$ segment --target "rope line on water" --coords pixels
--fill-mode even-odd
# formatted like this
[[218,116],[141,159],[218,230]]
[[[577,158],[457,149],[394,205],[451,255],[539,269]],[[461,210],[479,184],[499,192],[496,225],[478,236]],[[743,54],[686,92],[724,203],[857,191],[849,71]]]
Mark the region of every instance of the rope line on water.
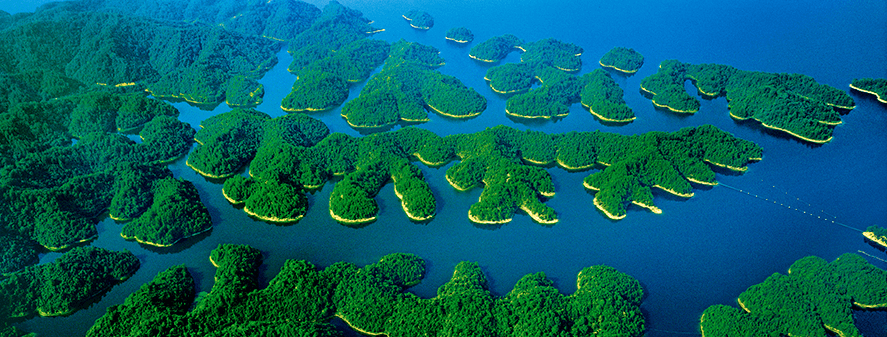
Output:
[[861,250],[858,250],[859,253],[866,255],[870,257],[881,261],[887,263],[887,260],[884,259],[876,256],[874,256],[868,253]]
[[674,331],[668,330],[656,329],[651,328],[646,330],[652,331],[668,333],[673,334],[692,335],[701,335],[701,333],[699,332],[688,332]]
[[[837,221],[838,218],[820,209],[820,212],[831,217],[832,218],[825,217],[825,218],[812,212],[808,212],[799,208],[772,200],[744,190],[719,182],[717,186],[722,186],[727,188],[764,201],[770,202],[776,205],[805,214],[816,217],[824,221],[840,226],[860,232],[865,232],[862,230]],[[804,202],[800,198],[794,197],[795,199],[804,203],[813,208],[811,204]],[[793,197],[786,192],[783,192],[790,197]],[[773,188],[777,188],[774,185]]]

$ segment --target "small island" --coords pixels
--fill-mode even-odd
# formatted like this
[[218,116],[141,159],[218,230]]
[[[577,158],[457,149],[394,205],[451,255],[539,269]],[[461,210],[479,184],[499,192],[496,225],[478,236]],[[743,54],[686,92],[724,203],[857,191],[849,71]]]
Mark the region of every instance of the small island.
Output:
[[636,73],[644,63],[644,57],[638,52],[631,48],[619,47],[615,47],[603,55],[599,62],[602,67],[609,68],[628,74]]
[[401,16],[408,21],[411,27],[420,30],[428,30],[432,28],[434,24],[434,20],[432,16],[428,13],[423,11],[415,10],[410,10]]
[[448,30],[445,36],[445,40],[452,41],[458,43],[464,44],[473,42],[474,36],[472,32],[468,28],[462,27],[455,27]]
[[845,92],[830,86],[818,83],[811,77],[799,74],[779,74],[740,70],[727,65],[711,64],[687,64],[674,60],[666,60],[660,64],[658,72],[641,80],[641,89],[653,102],[655,106],[679,113],[696,113],[702,105],[685,91],[683,85],[688,80],[692,81],[701,95],[712,98],[726,95],[730,116],[737,120],[755,119],[766,128],[783,132],[807,142],[821,144],[831,141],[834,127],[841,123],[840,112],[835,109],[848,110],[855,108],[854,100]]
[[498,36],[491,38],[471,48],[469,52],[469,57],[482,62],[493,63],[500,61],[504,58],[513,50],[520,47],[524,42],[517,37],[507,33],[506,35]]
[[887,248],[887,228],[876,226],[869,226],[863,234],[865,238],[877,244]]
[[861,79],[854,79],[852,83],[850,84],[850,88],[861,92],[870,94],[875,95],[879,102],[883,103],[887,103],[887,79],[859,78]]
[[776,334],[798,336],[824,336],[828,333],[844,336],[861,336],[854,322],[852,310],[862,308],[887,308],[887,272],[872,265],[858,255],[846,253],[830,263],[819,257],[809,256],[801,259],[792,264],[786,276],[775,272],[762,283],[750,287],[740,295],[737,301],[741,309],[720,304],[706,308],[700,320],[700,328],[706,337],[764,336]]
[[[211,252],[210,262],[217,267],[212,291],[194,298],[194,277],[182,266],[175,266],[163,271],[128,297],[123,304],[113,306],[92,326],[87,337],[123,334],[138,335],[146,334],[226,336],[240,334],[342,336],[330,322],[333,317],[338,317],[356,331],[369,335],[405,336],[440,335],[455,331],[467,336],[516,334],[524,336],[559,335],[614,335],[637,337],[644,335],[645,319],[640,309],[645,291],[636,279],[609,266],[599,265],[583,268],[577,275],[577,289],[572,295],[563,295],[543,272],[524,275],[504,297],[491,294],[486,276],[478,263],[466,261],[457,264],[451,279],[439,287],[435,298],[422,298],[406,291],[422,281],[426,272],[426,262],[414,254],[396,253],[383,256],[377,262],[361,267],[340,261],[322,269],[305,260],[288,260],[266,288],[259,288],[258,276],[263,257],[259,250],[245,245],[222,244]],[[247,316],[232,314],[249,312]]]

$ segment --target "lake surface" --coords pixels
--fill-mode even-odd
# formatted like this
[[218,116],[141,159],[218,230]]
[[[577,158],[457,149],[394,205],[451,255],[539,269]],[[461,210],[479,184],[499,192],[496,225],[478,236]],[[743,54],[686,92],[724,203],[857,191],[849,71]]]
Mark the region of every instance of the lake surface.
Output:
[[[859,232],[836,223],[860,229],[873,225],[887,226],[887,107],[872,96],[850,92],[858,107],[843,116],[831,142],[819,147],[766,130],[753,122],[736,122],[729,117],[725,99],[703,100],[699,113],[688,116],[659,111],[637,91],[642,78],[654,73],[661,60],[674,59],[691,63],[722,63],[744,70],[805,74],[844,91],[855,77],[887,78],[887,4],[882,0],[811,2],[806,6],[775,1],[735,1],[725,4],[697,1],[627,1],[613,2],[548,0],[516,1],[340,1],[343,5],[363,11],[383,32],[374,37],[393,42],[402,38],[437,47],[448,64],[438,70],[458,78],[488,98],[488,109],[474,120],[455,120],[431,113],[431,121],[420,126],[442,135],[478,131],[499,124],[554,133],[599,130],[627,135],[711,124],[763,146],[764,158],[743,174],[718,172],[722,186],[698,188],[689,200],[656,193],[655,204],[664,211],[658,215],[633,206],[624,220],[611,221],[594,208],[591,194],[582,187],[582,179],[593,171],[573,173],[557,168],[550,168],[557,194],[546,203],[560,214],[560,223],[549,227],[536,224],[525,214],[516,214],[512,222],[496,228],[469,223],[466,212],[482,190],[455,191],[443,177],[450,164],[439,168],[421,167],[438,201],[438,214],[432,222],[418,224],[407,220],[389,183],[379,194],[379,220],[360,229],[343,226],[329,218],[327,206],[332,182],[310,195],[308,216],[294,225],[279,226],[253,220],[224,200],[219,183],[208,181],[179,161],[170,166],[175,175],[195,183],[214,220],[214,230],[167,249],[152,249],[119,237],[122,226],[109,219],[99,224],[99,237],[92,246],[134,252],[143,264],[135,275],[72,316],[32,319],[16,323],[19,328],[45,335],[82,335],[110,305],[123,303],[124,298],[170,265],[186,264],[202,292],[211,290],[215,270],[206,257],[220,243],[248,243],[266,255],[260,283],[265,286],[287,259],[305,259],[322,268],[341,260],[365,266],[392,252],[412,252],[427,260],[427,278],[410,291],[428,298],[451,277],[454,266],[464,260],[477,261],[486,273],[494,294],[504,296],[522,275],[544,271],[564,294],[575,292],[575,276],[583,267],[606,263],[640,280],[647,294],[642,306],[650,337],[698,333],[699,315],[711,304],[735,305],[738,294],[775,272],[784,273],[793,261],[812,254],[831,261],[843,253],[864,252],[887,260],[887,254],[865,242]],[[561,120],[525,122],[505,116],[505,98],[493,92],[482,78],[488,66],[467,58],[470,46],[507,32],[528,41],[552,37],[584,47],[582,74],[598,68],[598,58],[614,46],[633,47],[645,56],[645,65],[634,76],[615,76],[638,120],[623,126],[603,126],[578,104]],[[281,99],[288,93],[296,77],[286,72],[290,56],[282,50],[278,65],[262,80],[267,94],[260,110],[279,117]],[[887,311],[855,312],[858,327],[867,336],[887,336]],[[430,31],[414,31],[399,15],[413,8],[433,14],[436,24]],[[224,105],[209,112],[176,102],[181,118],[196,127],[207,117],[230,110]],[[336,132],[358,135],[335,110],[314,114]],[[444,41],[445,31],[462,25],[475,33],[475,42],[467,46]],[[36,0],[0,6],[9,11],[33,10]],[[887,269],[887,263],[863,254],[874,266]],[[41,254],[41,264],[54,260],[60,253]],[[771,201],[755,198],[725,186],[749,191]],[[358,95],[363,83],[353,86],[350,99]],[[502,62],[518,62],[517,51]],[[308,1],[322,7],[326,1]]]

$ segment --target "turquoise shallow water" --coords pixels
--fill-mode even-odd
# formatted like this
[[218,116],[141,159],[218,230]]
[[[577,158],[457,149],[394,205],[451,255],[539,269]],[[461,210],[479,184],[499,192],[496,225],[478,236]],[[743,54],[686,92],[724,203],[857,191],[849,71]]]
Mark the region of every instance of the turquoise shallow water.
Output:
[[[851,91],[858,107],[844,116],[831,143],[816,147],[766,130],[753,123],[739,123],[728,117],[725,99],[703,100],[700,112],[688,117],[655,110],[650,101],[638,93],[640,80],[656,71],[658,63],[669,58],[692,63],[723,63],[745,70],[803,73],[842,90],[857,77],[887,77],[887,5],[881,0],[815,4],[804,7],[769,1],[739,1],[726,4],[692,1],[671,1],[654,5],[640,0],[606,3],[563,1],[340,1],[345,5],[359,10],[387,31],[374,36],[391,42],[402,38],[438,47],[448,64],[439,70],[456,77],[488,98],[488,110],[471,120],[455,120],[431,114],[431,122],[419,125],[440,134],[474,132],[498,124],[550,132],[601,130],[626,134],[675,130],[709,123],[763,146],[764,158],[743,174],[719,172],[718,181],[777,202],[767,202],[723,186],[699,188],[690,200],[658,193],[655,200],[663,215],[632,207],[624,221],[610,221],[591,206],[592,195],[582,188],[581,181],[589,172],[570,173],[558,168],[550,169],[558,194],[546,203],[559,212],[561,221],[552,227],[539,226],[526,215],[515,215],[514,221],[498,228],[481,228],[468,222],[466,213],[481,191],[458,192],[445,183],[445,168],[422,168],[438,201],[438,217],[426,224],[408,222],[389,184],[379,194],[380,220],[360,229],[341,226],[328,217],[327,202],[332,183],[311,195],[309,213],[300,223],[278,227],[254,220],[229,205],[221,195],[221,185],[202,178],[180,161],[170,166],[176,176],[194,181],[215,222],[214,230],[167,250],[151,249],[119,238],[120,226],[109,219],[99,224],[100,236],[92,245],[133,251],[143,263],[140,271],[83,310],[67,317],[30,319],[17,326],[48,336],[82,334],[110,305],[122,303],[124,298],[163,269],[176,264],[187,264],[202,292],[211,289],[214,270],[206,256],[220,243],[246,243],[262,250],[266,257],[262,282],[266,284],[287,259],[306,259],[321,267],[343,260],[363,266],[390,252],[414,252],[428,261],[428,277],[411,291],[429,298],[451,275],[456,262],[467,260],[478,261],[489,277],[493,293],[504,296],[523,274],[544,271],[565,294],[574,292],[576,275],[585,265],[608,264],[639,279],[648,294],[642,307],[648,321],[648,336],[671,336],[676,332],[697,333],[699,316],[710,304],[734,304],[738,294],[775,272],[785,273],[790,264],[803,256],[816,255],[831,261],[842,253],[862,251],[887,260],[887,254],[867,244],[858,232],[832,223],[836,221],[859,229],[874,224],[887,226],[887,136],[887,105]],[[506,118],[503,97],[493,93],[482,78],[488,66],[467,58],[468,47],[443,40],[447,28],[466,25],[476,35],[475,44],[493,36],[509,33],[528,41],[552,37],[584,47],[582,74],[597,68],[598,57],[614,46],[632,47],[645,55],[646,63],[635,76],[615,76],[639,119],[625,126],[603,126],[577,104],[565,119],[527,123]],[[295,77],[285,71],[290,56],[281,51],[279,65],[262,80],[266,89],[265,103],[258,109],[280,116],[279,102],[289,91]],[[857,323],[866,336],[887,336],[887,312],[856,312]],[[415,7],[435,16],[435,27],[428,31],[413,31],[399,14]],[[224,105],[210,112],[177,103],[182,119],[194,125],[214,114],[229,111]],[[338,109],[314,115],[336,132],[358,135],[339,115]],[[867,257],[876,266],[887,269],[887,263]],[[59,254],[41,255],[41,262],[49,262]],[[520,55],[512,53],[504,62],[518,61]],[[350,90],[352,99],[360,90],[361,83]]]

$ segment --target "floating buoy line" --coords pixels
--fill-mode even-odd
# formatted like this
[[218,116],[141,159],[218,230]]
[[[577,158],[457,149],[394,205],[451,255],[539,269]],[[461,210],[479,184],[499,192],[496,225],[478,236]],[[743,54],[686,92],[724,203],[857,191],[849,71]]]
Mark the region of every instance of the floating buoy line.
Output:
[[[719,182],[717,186],[722,186],[727,188],[747,195],[775,205],[805,214],[818,219],[862,233],[864,230],[848,225],[838,221],[837,217],[823,210],[818,212],[808,211],[816,208],[811,204],[804,201],[799,198],[789,194],[789,192],[781,191],[787,196],[807,205],[808,208],[802,209],[792,205],[768,198],[768,197],[760,195],[741,189]],[[780,190],[774,185],[770,185],[775,189]]]

